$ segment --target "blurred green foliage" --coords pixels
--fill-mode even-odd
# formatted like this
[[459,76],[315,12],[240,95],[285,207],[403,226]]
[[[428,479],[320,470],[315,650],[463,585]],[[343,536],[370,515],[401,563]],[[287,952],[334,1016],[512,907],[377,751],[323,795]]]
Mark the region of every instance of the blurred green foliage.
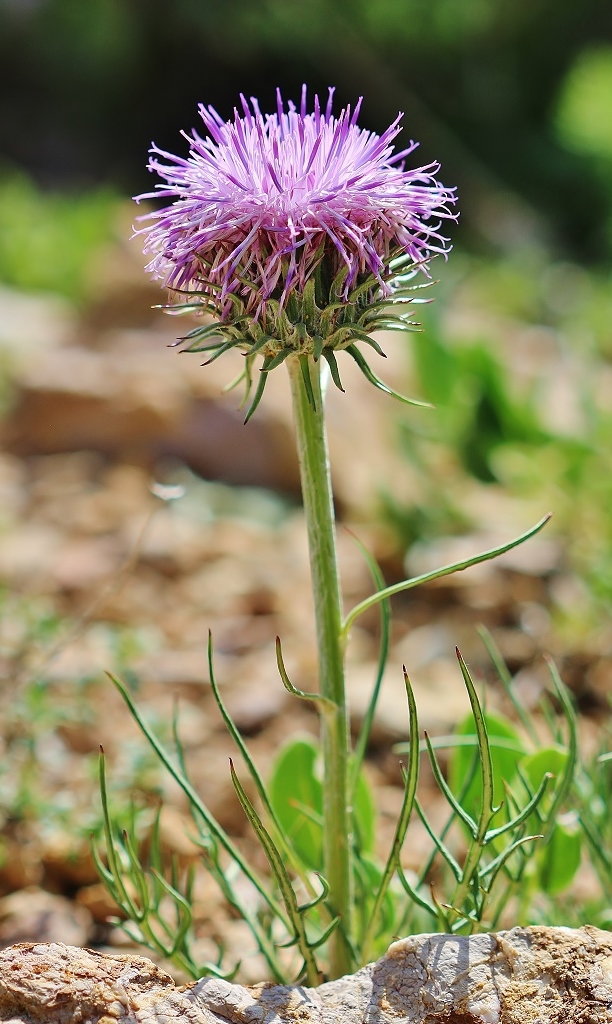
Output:
[[[144,153],[152,137],[167,149],[177,147],[179,128],[196,124],[196,102],[212,103],[228,117],[240,91],[260,96],[263,107],[274,103],[274,87],[296,96],[303,81],[319,91],[338,85],[338,102],[352,102],[362,93],[365,97],[364,121],[379,131],[403,108],[407,133],[421,140],[423,160],[441,159],[445,180],[460,185],[466,238],[482,233],[482,204],[513,192],[539,211],[557,240],[593,257],[609,251],[609,242],[600,230],[602,210],[611,211],[612,194],[596,167],[601,147],[593,142],[592,124],[606,135],[595,109],[605,112],[607,50],[592,57],[593,48],[612,35],[612,8],[601,0],[516,0],[511,5],[492,0],[265,0],[226,0],[174,0],[172,6],[157,0],[4,0],[0,0],[0,120],[6,129],[0,155],[34,172],[44,183],[114,181],[134,192],[146,184]],[[588,137],[588,145],[575,145],[576,139]],[[576,119],[585,123],[576,133]]]
[[603,211],[607,248],[612,250],[612,45],[581,51],[562,85],[556,112],[556,128],[558,136],[565,147],[588,158],[606,193],[606,201]]
[[[603,158],[607,162],[608,171],[612,171],[612,45],[604,48],[586,50],[580,54],[567,76],[560,96],[556,117],[557,130],[564,144],[576,151]],[[608,182],[612,188],[612,177]]]
[[589,271],[574,263],[552,261],[546,252],[530,252],[492,262],[456,253],[438,291],[438,301],[423,311],[424,332],[410,335],[413,390],[436,405],[435,414],[414,411],[397,417],[400,448],[419,474],[416,504],[403,507],[387,494],[381,495],[382,509],[407,549],[417,540],[467,532],[473,523],[474,486],[491,485],[541,511],[555,510],[551,531],[562,537],[569,564],[588,584],[583,599],[573,608],[574,626],[581,630],[612,606],[612,418],[609,395],[612,348],[612,277],[604,268]]
[[[81,752],[79,769],[71,775],[71,785],[66,785],[66,750],[59,738],[62,728],[82,735],[95,724],[106,701],[106,687],[99,668],[92,666],[91,672],[67,682],[54,670],[54,659],[70,641],[75,624],[62,617],[46,599],[16,594],[4,587],[0,589],[0,652],[10,684],[0,688],[0,716],[3,724],[0,740],[0,866],[7,856],[14,856],[14,841],[25,843],[71,834],[75,849],[88,845],[91,834],[102,827],[102,811],[97,801],[91,799],[92,785],[97,778],[98,747],[90,754]],[[135,794],[151,800],[159,795],[158,774],[153,755],[141,744],[123,741],[113,787],[114,808],[118,816],[126,816]],[[87,628],[107,650],[107,664],[119,666],[131,683],[135,678],[128,665],[149,643],[137,630],[98,623]],[[163,733],[165,723],[156,723]]]
[[101,246],[113,240],[115,216],[118,205],[117,196],[108,188],[99,188],[82,195],[43,193],[23,171],[0,175],[0,281],[10,286],[29,291],[53,292],[78,301],[88,297],[94,285],[91,264]]

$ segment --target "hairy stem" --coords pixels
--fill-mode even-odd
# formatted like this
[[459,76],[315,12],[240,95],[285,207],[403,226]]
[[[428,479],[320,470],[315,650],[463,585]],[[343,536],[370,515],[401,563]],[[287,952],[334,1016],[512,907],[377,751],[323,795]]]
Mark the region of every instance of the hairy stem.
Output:
[[[324,768],[324,827],[323,832],[324,874],[329,885],[328,903],[333,913],[340,916],[340,925],[330,937],[330,975],[333,979],[349,972],[353,966],[350,944],[353,899],[352,895],[351,846],[352,814],[348,803],[350,738],[344,678],[344,650],[333,502],[326,437],[319,364],[311,358],[292,356],[287,361],[291,383],[294,416],[304,509],[306,516],[317,639],[320,693],[328,700],[321,712],[321,725]],[[304,378],[309,375],[310,388]]]

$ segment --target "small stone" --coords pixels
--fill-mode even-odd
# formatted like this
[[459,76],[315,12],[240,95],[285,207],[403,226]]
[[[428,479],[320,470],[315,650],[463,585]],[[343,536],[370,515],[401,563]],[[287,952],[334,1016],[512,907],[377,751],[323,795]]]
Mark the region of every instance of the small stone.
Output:
[[7,946],[15,943],[28,941],[43,942],[65,942],[69,944],[82,945],[88,940],[92,929],[92,918],[87,910],[61,896],[47,892],[35,886],[32,886],[0,899],[0,946]]

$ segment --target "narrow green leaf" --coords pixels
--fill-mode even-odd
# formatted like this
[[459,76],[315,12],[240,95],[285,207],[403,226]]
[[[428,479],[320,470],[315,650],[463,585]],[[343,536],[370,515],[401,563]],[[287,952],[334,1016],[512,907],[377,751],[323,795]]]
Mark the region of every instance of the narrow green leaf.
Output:
[[363,958],[368,959],[372,942],[377,928],[380,911],[387,894],[392,877],[396,872],[402,877],[400,861],[401,850],[403,845],[415,802],[419,772],[418,716],[414,693],[408,675],[404,666],[404,679],[406,690],[409,714],[409,733],[410,739],[409,760],[404,782],[404,793],[401,810],[397,821],[393,840],[386,864],[382,872],[373,907],[370,916],[370,923],[365,932],[363,943]]
[[[109,813],[104,750],[100,746],[99,767],[99,780],[105,840],[109,870],[113,880],[111,894],[118,906],[132,918],[137,918],[139,911],[128,893],[123,882],[123,872],[116,849],[113,835],[111,818]],[[102,877],[105,881],[107,877],[105,872]]]
[[[282,909],[268,893],[262,882],[224,830],[219,824],[175,763],[155,734],[143,718],[124,686],[117,678],[109,674],[109,677],[116,687],[126,704],[134,720],[141,730],[162,763],[185,794],[190,804],[205,823],[210,833],[255,887],[275,915],[286,923]],[[251,916],[245,910],[245,921]]]
[[575,774],[578,761],[578,743],[577,720],[570,695],[559,675],[557,668],[551,658],[546,658],[548,669],[563,711],[568,730],[568,742],[567,747],[568,757],[565,769],[556,786],[553,804],[550,810],[548,830],[545,835],[545,841],[549,837],[563,802],[569,793]]
[[193,916],[191,905],[189,901],[180,893],[178,889],[167,881],[167,880],[160,872],[152,871],[159,884],[171,898],[177,910],[178,921],[173,940],[170,955],[173,956],[181,947],[192,924]]
[[508,831],[514,830],[529,818],[533,811],[540,803],[553,776],[547,772],[542,778],[537,790],[522,810],[514,817],[503,825],[495,829],[488,830],[484,838],[485,843],[489,843]]
[[277,635],[275,644],[277,665],[280,677],[284,687],[290,694],[300,699],[309,701],[320,707],[324,711],[328,710],[334,713],[335,707],[332,701],[318,693],[312,692],[306,692],[296,688],[289,678],[285,667],[282,652],[282,646],[280,638]]
[[341,920],[340,916],[335,916],[319,937],[309,943],[310,949],[314,950],[326,943],[332,934],[339,925]]
[[264,334],[256,341],[252,344],[248,351],[248,356],[254,356],[263,350],[270,342],[274,342],[274,340],[270,335]]
[[505,544],[488,550],[468,559],[449,564],[437,570],[417,576],[381,590],[360,602],[348,613],[343,624],[343,634],[346,638],[351,627],[358,617],[379,602],[423,583],[431,582],[442,577],[461,571],[496,557],[508,551],[529,539],[540,531],[550,519],[550,514],[542,519],[533,527],[517,538]]
[[[503,799],[504,781],[511,783],[516,774],[516,764],[527,753],[516,730],[510,721],[500,715],[485,713],[484,717],[489,741],[494,782],[494,802],[498,803]],[[457,793],[478,754],[467,745],[456,744],[451,751],[449,762],[449,781],[452,791]],[[482,784],[480,776],[476,775],[462,802],[464,807],[473,818],[477,816],[482,794]],[[478,737],[476,736],[473,715],[469,714],[457,727],[457,740],[468,740],[478,746]]]
[[493,763],[484,713],[475,687],[468,668],[458,648],[456,648],[456,653],[472,709],[478,742],[479,758],[481,771],[482,797],[481,810],[478,825],[478,838],[483,839],[491,819],[499,809],[499,805],[495,804]]
[[219,358],[228,351],[235,347],[238,343],[238,340],[232,340],[226,342],[218,348],[218,350],[208,359],[201,365],[208,366]]
[[209,679],[215,701],[228,731],[243,758],[263,806],[269,818],[275,833],[275,842],[281,846],[283,852],[294,868],[308,891],[312,891],[312,886],[304,870],[283,831],[282,826],[276,815],[265,785],[246,744],[234,722],[223,700],[216,678],[214,665],[212,633],[209,629],[207,651],[208,657]]
[[439,788],[457,817],[465,824],[473,837],[477,834],[477,823],[456,798],[450,787],[446,781],[440,767],[432,745],[429,740],[427,733],[425,733],[425,740],[434,778]]
[[449,866],[455,877],[458,883],[462,877],[462,871],[457,861],[443,841],[442,836],[437,834],[436,830],[433,829],[416,795],[414,801],[414,806],[422,823],[435,846]]
[[[245,360],[245,367],[227,384],[223,386],[222,391],[224,393],[228,393],[235,389],[244,379],[246,381],[247,391],[249,386],[248,379],[248,365]],[[245,400],[243,399],[243,405]]]
[[403,870],[398,867],[397,874],[398,878],[404,890],[412,902],[432,916],[436,921],[438,917],[438,913],[436,907],[419,894],[418,892],[408,881]]
[[374,351],[383,358],[388,358],[385,352],[375,338],[368,334],[367,332],[363,332],[360,336],[360,340],[364,343],[369,345]]
[[500,854],[479,872],[479,880],[482,885],[488,878],[487,893],[491,892],[495,880],[502,868],[506,866],[507,862],[514,853],[522,849],[527,843],[534,842],[543,838],[541,834],[537,835],[529,835],[520,837],[502,850]]
[[265,853],[281,893],[287,914],[305,964],[308,983],[314,987],[320,982],[321,975],[307,938],[304,923],[291,882],[280,853],[242,786],[230,758],[230,769],[232,781],[238,798]]
[[[367,961],[380,952],[384,952],[388,943],[388,936],[394,933],[395,929],[397,900],[393,898],[386,886],[379,901],[375,896],[380,892],[383,879],[383,871],[380,864],[368,855],[359,855],[354,858],[354,867],[356,898],[357,921],[364,933],[364,937],[361,941],[361,958]],[[383,949],[379,943],[382,936]],[[367,937],[367,947],[364,945]],[[359,945],[359,936],[356,941]]]
[[321,883],[321,892],[311,901],[298,907],[299,913],[307,913],[326,900],[329,893],[329,885],[323,875],[318,872],[315,872]]

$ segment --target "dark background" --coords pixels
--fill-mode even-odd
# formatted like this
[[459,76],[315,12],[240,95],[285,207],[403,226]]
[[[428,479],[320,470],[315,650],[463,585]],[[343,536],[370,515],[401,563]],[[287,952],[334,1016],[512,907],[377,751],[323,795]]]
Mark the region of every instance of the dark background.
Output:
[[[323,93],[336,84],[338,106],[365,95],[361,123],[380,132],[403,109],[406,133],[421,140],[421,160],[440,159],[444,183],[459,185],[463,215],[459,239],[470,246],[515,244],[517,238],[503,237],[509,208],[514,211],[512,231],[526,241],[543,238],[557,253],[588,262],[610,256],[609,217],[612,206],[611,161],[602,160],[597,144],[568,144],[557,129],[556,110],[578,61],[591,52],[612,53],[612,4],[605,0],[293,0],[0,0],[0,160],[6,169],[26,168],[43,187],[81,190],[97,183],[111,183],[127,194],[151,187],[144,168],[150,140],[175,151],[184,146],[178,131],[197,125],[197,102],[211,103],[228,118],[240,91],[258,96],[263,109],[271,109],[277,84],[286,97],[298,97],[302,82]],[[603,114],[612,115],[612,72],[608,80],[611,96],[600,96]]]

